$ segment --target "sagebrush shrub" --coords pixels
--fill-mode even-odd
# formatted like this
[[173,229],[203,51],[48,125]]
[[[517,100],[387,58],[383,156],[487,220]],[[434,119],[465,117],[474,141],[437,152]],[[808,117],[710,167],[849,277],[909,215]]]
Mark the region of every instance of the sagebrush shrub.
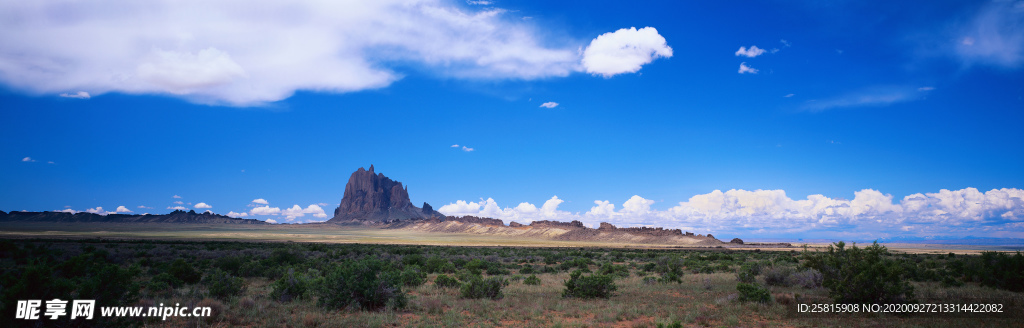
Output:
[[613,292],[617,290],[614,279],[610,276],[594,274],[589,276],[582,276],[583,270],[575,270],[571,275],[569,280],[565,282],[565,289],[563,292],[563,297],[587,298],[609,298]]
[[527,285],[540,285],[541,283],[540,279],[534,274],[531,274],[530,276],[524,279],[523,283]]
[[821,287],[823,278],[821,273],[814,269],[807,269],[807,270],[794,273],[790,276],[792,284],[798,286],[808,289],[818,288]]
[[770,286],[782,286],[787,287],[792,285],[791,276],[793,273],[793,268],[788,266],[772,266],[763,270],[763,274],[765,283]]

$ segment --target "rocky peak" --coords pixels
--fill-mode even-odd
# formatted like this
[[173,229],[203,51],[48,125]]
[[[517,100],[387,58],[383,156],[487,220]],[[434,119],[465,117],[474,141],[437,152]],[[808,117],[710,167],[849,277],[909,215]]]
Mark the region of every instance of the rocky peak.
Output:
[[341,201],[335,211],[334,216],[330,221],[354,221],[387,222],[397,220],[428,218],[435,216],[444,216],[430,208],[425,202],[425,208],[421,209],[413,205],[410,200],[407,188],[401,183],[388,178],[381,173],[376,172],[372,164],[367,171],[361,167],[351,174],[347,184]]

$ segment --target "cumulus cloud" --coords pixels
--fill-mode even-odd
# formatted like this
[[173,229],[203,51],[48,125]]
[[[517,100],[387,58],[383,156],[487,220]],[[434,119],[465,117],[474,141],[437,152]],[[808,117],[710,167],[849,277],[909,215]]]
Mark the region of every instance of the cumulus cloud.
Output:
[[753,74],[757,74],[758,70],[751,67],[747,66],[745,62],[742,62],[738,70],[738,73],[741,74],[748,73]]
[[542,104],[538,107],[550,108],[554,108],[558,106],[559,104],[556,102],[546,102]]
[[78,211],[68,208],[65,209],[56,211],[54,212],[62,212],[66,213],[75,214],[79,213]]
[[458,144],[454,144],[449,147],[453,148],[458,148],[461,146]]
[[249,213],[252,215],[279,215],[281,212],[280,208],[276,207],[262,206],[251,209]]
[[152,207],[148,207],[144,205],[140,205],[136,207],[139,209],[152,209]]
[[244,212],[238,213],[239,212],[229,211],[226,215],[230,217],[239,218],[244,218],[248,216],[248,213]]
[[649,27],[638,29],[632,27],[628,29],[623,28],[617,31],[603,34],[592,40],[583,53],[582,63],[584,70],[588,73],[609,78],[615,75],[625,73],[634,73],[640,70],[642,66],[649,63],[658,58],[670,58],[673,54],[672,49],[668,46],[664,37],[659,34],[655,28]]
[[65,98],[84,99],[90,99],[91,97],[89,93],[84,91],[79,91],[76,93],[62,93],[58,96]]
[[[413,63],[443,75],[465,78],[533,79],[568,75],[579,68],[578,44],[543,39],[544,31],[501,8],[471,9],[445,0],[324,1],[304,0],[285,2],[253,1],[171,1],[92,0],[70,3],[42,1],[7,1],[0,3],[0,40],[4,40],[4,52],[0,56],[0,83],[33,93],[58,93],[76,90],[94,95],[111,92],[176,95],[195,102],[249,106],[285,99],[298,90],[339,93],[386,87],[403,76],[390,67]],[[481,5],[490,1],[473,1]]]
[[171,197],[177,199],[183,198],[182,197],[178,195],[174,195],[174,196]]
[[109,212],[105,211],[102,207],[97,207],[95,208],[90,208],[85,211],[86,212],[96,214],[103,216],[105,216],[115,212]]
[[450,216],[463,216],[468,215],[501,219],[507,223],[513,221],[521,223],[528,223],[539,220],[573,220],[574,214],[567,212],[558,210],[557,207],[564,201],[555,196],[551,198],[547,200],[539,208],[532,204],[524,202],[513,208],[502,208],[491,198],[477,202],[469,202],[461,200],[443,206],[438,209],[440,213]]
[[193,206],[198,209],[206,209],[211,208],[213,207],[209,205],[204,202],[201,202]]
[[183,211],[188,210],[188,208],[181,206],[175,206],[173,207],[167,207],[167,209],[175,210],[179,210]]
[[735,56],[743,56],[747,57],[752,58],[756,57],[765,53],[767,51],[756,46],[751,46],[749,49],[741,46],[735,53]]
[[463,151],[467,152],[471,152],[475,150],[474,148],[470,148],[470,147],[463,146],[462,149]]
[[32,159],[29,157],[25,157],[20,161],[25,162],[36,162],[36,160]]
[[124,206],[118,206],[115,211],[117,213],[128,213],[133,212]]
[[622,204],[620,210],[608,200],[599,200],[585,213],[572,213],[556,209],[563,201],[555,196],[539,208],[529,203],[522,203],[513,208],[500,206],[491,198],[477,202],[458,201],[441,207],[439,211],[447,215],[461,216],[466,215],[482,216],[526,223],[541,219],[550,219],[562,221],[579,220],[594,228],[601,222],[607,222],[620,226],[656,226],[682,229],[696,232],[746,234],[753,232],[764,234],[805,236],[809,233],[821,236],[832,236],[839,232],[850,235],[862,234],[866,239],[909,233],[923,236],[997,233],[1001,231],[1021,233],[1024,226],[1024,189],[994,189],[983,193],[973,187],[959,190],[944,190],[934,193],[917,193],[897,200],[891,195],[870,188],[855,192],[852,200],[830,198],[822,195],[811,195],[803,199],[792,199],[782,190],[716,190],[706,194],[696,195],[665,210],[653,209],[654,201],[635,195]]
[[268,219],[264,221],[270,223],[276,224],[277,223],[278,223],[276,220],[272,219]]
[[251,203],[259,204],[264,205],[268,205],[269,203],[268,201],[262,198],[258,198],[251,201]]
[[292,221],[297,218],[303,217],[307,214],[311,214],[317,218],[326,218],[327,216],[323,209],[319,206],[315,204],[311,204],[304,209],[297,204],[292,207],[286,209],[281,212],[282,215],[285,215],[288,221]]

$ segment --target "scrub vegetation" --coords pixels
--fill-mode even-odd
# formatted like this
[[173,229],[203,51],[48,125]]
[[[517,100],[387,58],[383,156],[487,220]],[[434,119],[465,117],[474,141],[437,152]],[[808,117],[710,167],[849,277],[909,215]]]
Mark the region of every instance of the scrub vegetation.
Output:
[[[36,325],[68,325],[66,316],[60,320],[25,321],[12,319],[18,299],[97,299],[97,306],[153,306],[161,303],[212,307],[213,318],[98,318],[90,321],[76,320],[74,326],[131,326],[378,327],[388,326],[449,327],[477,326],[548,327],[807,326],[1011,326],[1019,322],[1024,302],[1024,257],[1019,253],[986,252],[979,255],[898,254],[876,244],[864,248],[837,243],[824,251],[771,251],[716,249],[658,249],[477,247],[258,242],[0,239],[0,326]],[[860,303],[865,304],[923,303],[978,303],[1002,303],[1010,314],[949,317],[881,314],[800,316],[793,313],[798,304]]]

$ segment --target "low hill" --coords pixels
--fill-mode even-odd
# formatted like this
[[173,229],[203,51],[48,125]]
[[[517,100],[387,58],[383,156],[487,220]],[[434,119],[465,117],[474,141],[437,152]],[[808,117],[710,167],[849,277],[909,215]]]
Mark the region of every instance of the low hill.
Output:
[[193,211],[186,212],[181,210],[176,210],[167,214],[144,214],[140,215],[118,214],[101,215],[92,213],[82,212],[73,213],[63,212],[6,212],[0,211],[0,222],[87,222],[110,223],[208,223],[245,224],[267,224],[263,221],[252,219],[240,219],[212,213],[197,213]]

